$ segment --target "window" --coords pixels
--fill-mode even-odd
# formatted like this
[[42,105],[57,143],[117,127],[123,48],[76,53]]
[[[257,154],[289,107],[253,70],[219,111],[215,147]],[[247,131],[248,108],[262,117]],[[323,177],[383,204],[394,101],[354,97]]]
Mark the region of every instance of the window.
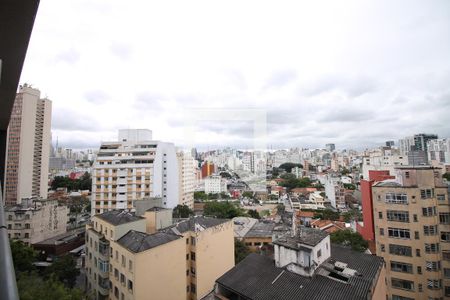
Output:
[[428,236],[437,235],[438,233],[438,229],[437,225],[425,225],[424,227],[423,225],[424,231],[424,235]]
[[410,178],[410,174],[407,170],[405,173],[405,178]]
[[385,245],[383,244],[381,244],[380,247],[381,252],[385,252]]
[[404,222],[409,222],[409,212],[407,211],[402,211],[388,210],[387,213],[387,218],[389,221]]
[[414,282],[411,281],[394,278],[391,279],[391,284],[393,288],[413,291],[414,289]]
[[415,239],[419,239],[420,237],[419,236],[419,232],[417,231],[415,231]]
[[450,261],[450,251],[442,251],[443,260],[448,261]]
[[132,294],[133,290],[133,282],[130,280],[128,280],[127,287],[128,289]]
[[190,273],[188,268],[186,271],[186,276],[189,276]]
[[191,252],[191,260],[195,261],[195,252]]
[[410,239],[410,233],[409,229],[397,228],[388,228],[388,233],[389,237],[393,238]]
[[126,260],[124,255],[121,255],[121,263],[122,267],[126,267]]
[[379,233],[382,237],[384,234],[384,228],[379,228]]
[[445,201],[445,194],[438,194],[437,196],[437,200],[440,201]]
[[109,266],[108,262],[101,259],[99,259],[98,262],[98,267],[100,270],[100,271],[104,272],[108,272],[109,270]]
[[418,284],[418,290],[419,292],[423,292],[423,289],[422,284]]
[[418,219],[417,214],[414,214],[413,217],[414,222],[418,222]]
[[186,238],[186,245],[190,244],[189,243],[189,238]]
[[195,269],[196,268],[191,267],[191,273],[194,278],[196,273]]
[[378,212],[379,219],[382,219],[383,217],[383,216],[382,212]]
[[132,272],[133,268],[133,263],[130,259],[129,261],[129,265],[128,268],[129,266],[129,271]]
[[436,207],[423,207],[422,210],[423,216],[427,217],[432,216],[436,216]]
[[114,275],[116,280],[119,280],[119,273],[118,269],[115,268],[114,271]]
[[191,288],[191,293],[195,294],[196,292],[196,285],[192,283],[191,282],[191,286],[190,290]]
[[413,273],[413,268],[412,264],[405,263],[393,261],[391,261],[391,270],[395,272],[409,273]]
[[195,245],[194,246],[196,245],[196,241],[195,237],[191,237],[191,245]]
[[386,203],[395,204],[408,204],[408,203],[407,195],[405,194],[386,193],[385,197],[385,201]]
[[435,272],[440,270],[441,269],[441,265],[440,261],[427,261],[426,264],[426,270],[429,271],[433,271]]
[[413,298],[405,297],[404,296],[392,295],[392,300],[414,300]]
[[445,286],[445,295],[446,297],[450,296],[450,286]]
[[445,242],[450,242],[450,232],[441,232],[441,240]]
[[445,212],[447,213],[439,213],[440,224],[450,224],[450,213],[449,213]]
[[117,249],[115,252],[115,260],[118,261],[118,259],[119,255]]
[[318,258],[321,257],[322,253],[321,255],[321,250],[320,248],[317,252],[317,256]]
[[189,254],[186,254],[186,260],[189,260]]
[[416,256],[419,257],[421,256],[420,251],[420,249],[416,249]]
[[389,253],[394,255],[407,256],[412,256],[412,248],[408,246],[405,246],[393,244],[389,244]]
[[421,189],[420,194],[421,192],[421,199],[428,199],[433,197],[433,190],[431,189]]
[[428,279],[427,285],[428,289],[438,289],[442,288],[442,280],[438,280]]
[[425,243],[425,252],[428,253],[438,253],[439,251],[439,243],[434,243],[428,244],[430,243]]
[[422,274],[422,267],[421,266],[417,266],[417,272],[418,274]]
[[125,276],[125,275],[121,273],[120,274],[120,283],[123,285],[125,285],[125,279],[126,281]]

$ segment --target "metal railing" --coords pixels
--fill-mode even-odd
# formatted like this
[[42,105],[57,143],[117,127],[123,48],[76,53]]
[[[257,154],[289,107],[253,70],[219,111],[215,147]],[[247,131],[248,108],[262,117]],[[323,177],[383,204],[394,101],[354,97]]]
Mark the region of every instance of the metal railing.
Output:
[[2,188],[0,182],[0,298],[2,299],[15,300],[19,299],[14,268],[11,250],[9,242],[7,229],[6,225],[4,209],[2,195]]

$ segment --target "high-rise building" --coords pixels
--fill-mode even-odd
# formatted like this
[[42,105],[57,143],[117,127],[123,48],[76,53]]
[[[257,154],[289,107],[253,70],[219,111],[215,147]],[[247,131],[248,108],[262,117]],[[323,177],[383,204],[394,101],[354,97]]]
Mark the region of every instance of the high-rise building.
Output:
[[386,147],[393,147],[395,144],[395,142],[393,141],[386,141],[385,143]]
[[5,203],[10,205],[19,204],[23,198],[47,198],[49,161],[51,133],[51,117],[52,103],[49,99],[40,99],[40,91],[26,84],[20,87],[15,100],[8,129],[6,174],[5,179]]
[[335,144],[331,143],[325,145],[327,151],[331,152],[335,150]]
[[152,197],[162,198],[162,205],[166,208],[172,208],[178,205],[180,196],[179,167],[175,147],[172,143],[153,141],[151,131],[143,129],[128,129],[119,131],[119,141],[113,142],[102,142],[96,159],[93,164],[92,179],[92,192],[91,196],[92,206],[92,214],[101,213],[106,210],[119,209],[133,209],[133,202]]
[[181,205],[186,205],[193,210],[194,204],[195,176],[196,172],[197,161],[193,158],[189,152],[184,152],[180,151],[177,154],[179,169],[179,179],[180,185],[179,192],[180,190],[179,203]]
[[434,162],[434,161],[439,164],[450,164],[450,138],[443,138],[445,139],[440,139],[432,140],[428,141],[427,146],[428,154],[428,158],[429,162]]
[[420,167],[398,167],[395,171],[396,180],[391,179],[378,182],[372,186],[373,196],[373,214],[377,255],[382,256],[386,264],[386,272],[388,299],[444,299],[450,296],[450,212],[448,186],[443,183],[442,177],[438,169],[426,166]]
[[427,145],[428,141],[437,139],[439,137],[435,134],[429,134],[422,133],[418,134],[413,135],[415,136],[406,137],[402,139],[399,140],[399,144],[400,154],[403,155],[407,155],[410,151],[415,150],[420,151],[424,151],[426,152],[428,148]]

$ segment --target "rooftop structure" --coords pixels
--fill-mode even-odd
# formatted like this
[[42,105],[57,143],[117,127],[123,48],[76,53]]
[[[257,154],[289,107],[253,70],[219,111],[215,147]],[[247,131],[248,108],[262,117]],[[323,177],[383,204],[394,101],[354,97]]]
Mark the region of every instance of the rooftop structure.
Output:
[[151,234],[131,230],[119,239],[117,243],[130,251],[134,253],[138,253],[167,243],[181,238],[182,237],[174,234],[170,234],[162,232],[158,232]]

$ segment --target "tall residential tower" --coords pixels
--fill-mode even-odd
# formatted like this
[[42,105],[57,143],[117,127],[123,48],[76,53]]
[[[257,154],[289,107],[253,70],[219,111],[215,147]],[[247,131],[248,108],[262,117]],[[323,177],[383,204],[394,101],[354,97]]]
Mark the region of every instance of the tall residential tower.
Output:
[[15,100],[8,129],[7,152],[7,159],[5,181],[5,204],[12,205],[20,203],[23,198],[47,198],[49,159],[51,132],[51,117],[52,103],[49,99],[40,99],[40,91],[26,84],[20,87]]

